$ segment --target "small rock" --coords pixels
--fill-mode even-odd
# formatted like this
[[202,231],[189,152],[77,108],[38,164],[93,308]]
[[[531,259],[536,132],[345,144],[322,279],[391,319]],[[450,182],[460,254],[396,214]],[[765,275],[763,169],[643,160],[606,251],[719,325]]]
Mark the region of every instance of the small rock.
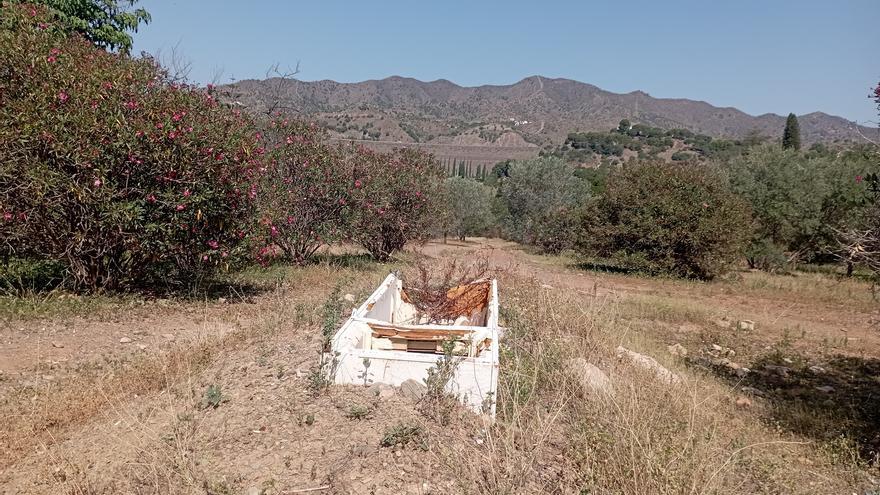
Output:
[[823,374],[827,371],[826,370],[820,366],[816,365],[814,365],[809,367],[809,369],[812,373],[817,374]]
[[651,372],[660,380],[670,384],[677,384],[682,381],[678,376],[657,362],[654,358],[632,351],[619,345],[616,350],[618,358],[625,358],[633,364]]
[[387,399],[394,396],[396,392],[394,388],[386,384],[381,383],[377,383],[372,385],[368,388],[368,391],[381,399]]
[[739,368],[734,370],[734,375],[735,375],[739,378],[743,378],[748,375],[749,371],[751,371],[747,368],[741,367]]
[[791,369],[787,367],[783,366],[769,365],[764,365],[764,369],[768,371],[776,374],[782,378],[788,378]]
[[783,361],[787,364],[793,364],[793,360],[792,360],[789,358],[783,358]]
[[583,358],[574,358],[567,361],[566,368],[570,375],[578,381],[584,391],[590,393],[600,393],[613,394],[613,389],[612,384],[606,373]]
[[247,495],[263,495],[263,490],[257,487],[252,486],[247,489],[245,493]]
[[713,358],[708,361],[714,366],[721,367],[725,367],[729,365],[730,361],[726,358]]
[[733,370],[737,370],[741,368],[741,367],[742,366],[737,363],[732,361],[728,361],[725,366],[729,369]]
[[674,344],[667,347],[669,353],[675,356],[682,357],[686,357],[688,353],[687,349],[679,343]]
[[139,329],[139,330],[132,331],[135,336],[143,336],[147,335],[147,334],[146,330]]
[[423,384],[413,379],[408,379],[401,384],[400,391],[403,396],[414,400],[418,400],[422,398],[427,391],[427,387]]
[[732,349],[727,349],[725,353],[727,356],[728,357],[732,358],[736,356],[736,352]]
[[43,374],[42,379],[46,381],[50,381],[54,380],[54,376],[52,375],[44,375]]
[[753,331],[755,328],[755,322],[751,320],[742,320],[740,321],[739,321],[737,326],[739,330],[748,331]]
[[728,320],[724,319],[719,319],[721,320],[716,320],[715,323],[716,325],[722,328],[730,328],[731,324],[732,323]]
[[123,337],[119,339],[119,343],[124,344],[131,343],[132,341],[132,339],[127,337]]
[[541,284],[540,288],[547,290],[552,290],[554,289],[553,286],[546,284]]
[[719,352],[723,351],[723,347],[717,344],[713,344],[712,343],[711,348],[714,351]]
[[757,388],[747,386],[740,388],[742,392],[761,397],[765,396],[765,393]]
[[348,302],[355,302],[355,296],[352,294],[348,293],[343,296],[343,300],[344,300]]
[[53,341],[51,344],[53,348],[64,348],[64,344],[62,343]]
[[148,348],[148,346],[144,344],[138,344],[137,346],[139,350],[144,351]]
[[825,385],[827,386],[820,386],[814,388],[819,391],[825,393],[831,393],[835,391],[834,387]]
[[752,406],[752,402],[749,398],[742,396],[741,396],[736,399],[735,403],[737,407],[742,408],[749,408]]
[[221,297],[217,299],[217,302],[220,304],[225,304],[227,301],[227,299],[223,297]]
[[173,340],[175,339],[175,335],[173,334],[167,333],[162,335],[163,337],[164,338],[168,340]]

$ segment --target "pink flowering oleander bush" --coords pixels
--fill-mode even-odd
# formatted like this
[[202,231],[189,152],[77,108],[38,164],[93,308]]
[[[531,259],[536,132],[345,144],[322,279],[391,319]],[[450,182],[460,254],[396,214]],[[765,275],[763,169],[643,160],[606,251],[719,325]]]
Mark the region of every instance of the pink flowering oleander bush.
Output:
[[384,261],[411,241],[424,241],[431,237],[442,217],[445,206],[441,200],[444,174],[432,155],[414,149],[398,149],[388,153],[375,152],[362,147],[357,147],[352,150],[353,191],[352,196],[353,208],[350,220],[350,239],[362,245],[377,260]]
[[264,264],[278,258],[296,264],[304,264],[322,245],[335,243],[345,238],[352,209],[352,192],[355,180],[344,150],[325,143],[319,130],[313,125],[279,119],[271,121],[267,133],[271,140],[266,156],[259,186],[254,192],[259,213],[252,231],[256,259]]
[[123,289],[149,285],[168,288],[186,288],[233,259],[248,234],[245,227],[259,181],[266,145],[248,119],[218,103],[212,91],[171,84],[165,72],[150,59],[134,59],[99,49],[77,35],[69,37],[54,26],[52,17],[39,7],[12,5],[0,9],[0,258],[18,257],[61,261],[69,284],[78,289]]

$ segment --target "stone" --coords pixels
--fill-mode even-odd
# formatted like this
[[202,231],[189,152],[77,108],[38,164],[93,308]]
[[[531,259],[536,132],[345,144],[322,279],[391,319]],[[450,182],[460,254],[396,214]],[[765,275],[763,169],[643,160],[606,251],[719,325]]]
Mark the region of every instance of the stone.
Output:
[[613,387],[611,381],[605,372],[583,358],[575,358],[567,360],[566,369],[571,376],[577,381],[585,392],[590,393],[613,394]]
[[352,294],[348,293],[343,296],[343,299],[348,302],[355,302],[355,296]]
[[414,400],[418,400],[422,398],[427,391],[427,387],[423,384],[413,379],[408,379],[401,384],[400,391],[403,396]]
[[732,323],[728,320],[724,319],[720,319],[715,321],[715,323],[718,327],[725,328],[730,328],[731,324]]
[[554,289],[553,286],[546,284],[541,284],[540,288],[547,290],[552,290]]
[[757,388],[747,386],[740,388],[742,392],[761,397],[765,396],[765,393]]
[[136,336],[143,336],[147,335],[147,331],[145,330],[140,329],[138,330],[134,330],[133,333]]
[[747,376],[750,370],[747,368],[741,367],[739,368],[734,370],[734,374],[739,378],[743,378]]
[[618,358],[625,358],[631,363],[639,367],[651,372],[660,380],[668,384],[677,384],[682,381],[678,376],[657,362],[654,358],[632,351],[619,345],[616,350]]
[[396,393],[394,388],[389,385],[380,383],[376,383],[368,387],[368,391],[374,395],[381,399],[387,399],[393,397]]
[[132,341],[132,339],[127,337],[123,337],[119,339],[119,343],[124,344],[131,343]]
[[749,408],[752,406],[752,402],[749,398],[742,396],[741,396],[736,399],[735,403],[738,408]]
[[175,339],[175,335],[174,334],[166,333],[167,334],[162,334],[163,338],[167,339],[168,340],[173,340]]
[[225,304],[227,301],[227,299],[223,297],[221,297],[217,299],[217,302],[220,304]]
[[783,361],[787,364],[793,364],[793,360],[792,360],[789,358],[783,358]]
[[137,346],[139,350],[144,351],[148,348],[148,346],[144,344],[138,344]]
[[250,486],[245,492],[246,495],[263,495],[264,493],[262,489],[258,487]]
[[50,381],[54,380],[54,376],[52,375],[42,375],[42,379],[46,381]]
[[819,386],[814,388],[818,391],[825,393],[831,393],[835,391],[834,387],[830,386]]
[[738,329],[744,331],[753,331],[755,328],[755,322],[751,320],[740,320],[737,325]]
[[712,343],[711,348],[714,351],[719,352],[723,351],[723,347],[717,344],[713,344]]
[[809,369],[812,373],[817,374],[823,374],[827,371],[826,370],[820,366],[816,365],[814,365],[809,367]]
[[64,344],[59,342],[54,341],[50,344],[55,348],[64,348]]
[[679,343],[674,344],[667,347],[668,352],[673,355],[679,357],[686,357],[688,353],[687,349]]
[[768,371],[776,374],[782,378],[788,378],[791,369],[787,367],[783,366],[769,365],[764,365],[764,369]]

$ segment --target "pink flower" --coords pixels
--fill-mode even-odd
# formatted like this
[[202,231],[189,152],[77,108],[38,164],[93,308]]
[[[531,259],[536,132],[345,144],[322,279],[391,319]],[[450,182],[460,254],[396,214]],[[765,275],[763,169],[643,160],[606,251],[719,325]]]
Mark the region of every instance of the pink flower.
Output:
[[5,221],[11,221],[13,217],[13,214],[10,212],[4,212],[4,213],[3,217]]
[[52,48],[50,51],[50,55],[57,55],[61,54],[61,50],[57,48]]
[[168,134],[168,138],[172,140],[176,138],[178,136],[178,132],[176,131],[170,131]]
[[204,255],[202,259],[203,259],[203,261],[207,262],[209,259],[208,255]]
[[98,178],[96,179],[95,179],[93,183],[94,187],[98,188],[101,187],[102,183],[102,181]]
[[185,209],[187,207],[183,204],[178,204],[175,209],[177,210],[175,211],[181,211]]
[[857,175],[855,179],[857,183],[858,183],[862,182],[863,178],[861,175]]
[[293,144],[293,138],[290,136],[289,135],[286,139],[286,143],[289,144]]
[[108,90],[113,88],[113,86],[112,82],[108,81],[105,81],[102,85],[103,88]]
[[183,193],[184,198],[185,197],[187,197],[191,196],[191,191],[189,189],[185,189]]
[[68,101],[69,100],[69,96],[66,92],[62,91],[57,94],[59,100],[62,104]]
[[339,204],[344,206],[346,204],[346,200],[343,198],[342,197],[339,201]]
[[38,29],[41,30],[45,30],[48,28],[48,24],[42,22],[38,24]]
[[358,189],[362,187],[362,183],[360,179],[357,179],[354,184],[357,189],[358,187]]
[[225,258],[228,256],[228,252],[224,251],[221,254],[222,257]]
[[125,103],[125,107],[130,110],[134,110],[138,108],[139,105],[138,102],[134,101],[129,101]]
[[51,55],[47,57],[47,61],[48,63],[52,63],[56,62],[57,58],[55,56],[51,56]]
[[156,202],[156,198],[154,194],[149,194],[146,199],[147,201],[147,202],[151,203],[151,204]]
[[160,122],[155,124],[156,129],[162,129],[164,126],[164,124]]
[[212,249],[216,249],[219,247],[219,243],[215,240],[209,240],[208,242],[207,240],[207,245]]
[[139,131],[136,132],[136,137],[143,137],[145,133],[144,132],[139,130]]
[[180,121],[185,113],[184,111],[184,114],[178,113],[173,114],[172,119],[173,120],[176,122],[176,121]]
[[207,89],[208,91],[212,91],[214,89],[214,85],[210,83],[208,84],[207,85]]
[[270,233],[272,237],[276,237],[278,234],[278,229],[273,224],[270,229]]

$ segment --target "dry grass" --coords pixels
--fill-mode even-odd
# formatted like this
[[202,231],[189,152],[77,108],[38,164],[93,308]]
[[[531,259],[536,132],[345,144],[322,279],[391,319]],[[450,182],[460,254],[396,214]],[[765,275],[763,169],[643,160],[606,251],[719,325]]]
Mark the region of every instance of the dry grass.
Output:
[[[497,421],[487,433],[484,446],[452,447],[448,453],[449,466],[462,469],[461,490],[470,493],[780,493],[837,493],[853,486],[868,486],[863,466],[854,458],[826,445],[766,426],[761,422],[764,406],[758,398],[750,398],[754,405],[738,409],[734,390],[710,376],[693,372],[676,363],[661,344],[632,331],[622,311],[642,308],[646,300],[621,303],[612,296],[596,297],[540,289],[538,282],[509,278],[503,281],[506,323],[509,327],[504,346]],[[669,385],[658,381],[654,375],[619,362],[611,352],[619,343],[654,356],[682,377],[682,385]],[[565,362],[572,357],[583,357],[609,374],[614,384],[614,395],[585,392],[566,371]],[[679,320],[701,319],[705,315],[686,304],[672,305],[650,300],[640,316]],[[461,466],[454,460],[472,457],[478,461]]]
[[[551,289],[514,268],[499,274],[504,325],[508,326],[502,346],[497,419],[492,425],[457,408],[446,425],[423,419],[413,403],[397,397],[381,400],[364,389],[333,387],[317,396],[310,392],[304,372],[313,362],[321,343],[322,304],[336,285],[362,299],[391,267],[362,264],[359,258],[348,264],[328,263],[297,270],[276,269],[247,274],[245,278],[277,286],[255,300],[261,316],[250,324],[215,334],[207,327],[204,338],[153,354],[111,361],[46,386],[20,388],[0,399],[0,471],[17,480],[12,492],[67,493],[170,493],[233,494],[257,485],[270,495],[323,487],[315,493],[634,494],[845,493],[878,489],[869,478],[878,471],[865,465],[852,440],[805,435],[817,416],[814,407],[794,403],[783,409],[775,400],[748,396],[751,405],[738,408],[739,386],[687,365],[666,352],[668,328],[710,325],[718,310],[692,298],[692,293],[722,297],[733,291],[808,302],[813,298],[832,305],[841,286],[814,288],[807,281],[746,273],[742,280],[702,284],[664,280],[624,279],[629,284],[653,289],[639,292]],[[618,360],[613,350],[619,345],[650,355],[682,378],[677,386],[658,381],[655,375]],[[589,392],[566,368],[571,358],[583,358],[608,373],[615,393]],[[215,383],[231,400],[215,409],[200,406],[207,387]],[[552,259],[534,267],[540,276],[553,264]],[[777,421],[780,413],[788,414],[789,422]]]

